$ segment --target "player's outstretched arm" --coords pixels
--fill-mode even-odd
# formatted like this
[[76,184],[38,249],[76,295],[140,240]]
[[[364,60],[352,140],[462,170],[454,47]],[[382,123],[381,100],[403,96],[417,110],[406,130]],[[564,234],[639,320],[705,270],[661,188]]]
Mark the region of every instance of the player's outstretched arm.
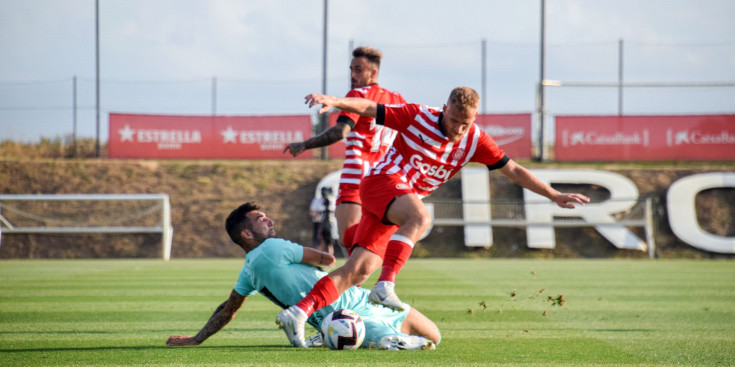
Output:
[[182,335],[174,335],[169,337],[166,343],[169,346],[188,346],[199,345],[210,336],[216,333],[220,330],[234,318],[236,313],[245,301],[247,297],[242,296],[233,290],[229,298],[216,309],[213,314],[203,328],[193,337]]
[[377,103],[371,100],[360,98],[340,98],[318,94],[310,94],[305,97],[305,102],[310,108],[316,105],[322,105],[318,112],[320,114],[326,112],[333,107],[340,109],[344,111],[358,114],[364,116],[373,117],[377,117]]
[[576,193],[562,193],[552,188],[543,182],[525,168],[515,162],[511,159],[500,171],[508,177],[515,183],[536,193],[546,197],[553,201],[559,206],[563,208],[575,208],[574,202],[583,206],[591,200],[584,195]]
[[310,265],[321,268],[323,270],[330,268],[336,264],[336,258],[328,253],[317,250],[312,248],[304,247],[303,249],[304,251],[301,263]]
[[329,128],[318,135],[301,142],[290,143],[284,148],[283,153],[289,152],[294,158],[307,149],[310,149],[327,146],[335,143],[345,138],[351,129],[349,124],[342,122],[337,122],[337,124]]

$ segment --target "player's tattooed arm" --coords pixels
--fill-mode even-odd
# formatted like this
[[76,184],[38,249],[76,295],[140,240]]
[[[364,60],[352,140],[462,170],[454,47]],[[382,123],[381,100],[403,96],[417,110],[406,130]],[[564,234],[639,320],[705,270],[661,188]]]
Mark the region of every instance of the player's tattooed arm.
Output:
[[218,332],[234,318],[236,313],[242,305],[247,297],[242,296],[233,290],[227,301],[219,305],[205,325],[194,337],[180,335],[176,336],[171,336],[167,341],[167,345],[172,346],[198,345],[212,335]]
[[350,131],[352,129],[350,125],[344,122],[337,122],[337,124],[329,128],[319,135],[306,140],[304,143],[306,149],[310,149],[330,145],[339,141],[345,138]]
[[304,247],[303,251],[302,263],[318,267],[325,271],[335,265],[336,259],[334,256],[327,253],[312,248]]
[[296,142],[288,144],[284,149],[283,153],[289,152],[294,158],[307,149],[310,149],[327,146],[335,143],[345,138],[352,128],[350,124],[338,121],[337,124],[329,128],[317,136],[310,138],[302,142]]
[[201,343],[209,337],[219,331],[233,319],[237,311],[242,305],[245,299],[245,298],[233,290],[228,300],[226,301],[217,308],[205,325],[194,338],[198,343]]

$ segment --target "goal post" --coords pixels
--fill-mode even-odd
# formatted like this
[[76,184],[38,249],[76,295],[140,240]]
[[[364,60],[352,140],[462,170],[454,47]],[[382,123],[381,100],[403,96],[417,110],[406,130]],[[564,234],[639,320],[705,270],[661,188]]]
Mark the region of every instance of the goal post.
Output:
[[167,194],[25,194],[21,195],[0,195],[0,241],[3,235],[16,234],[161,234],[161,256],[166,262],[170,259],[173,236],[170,200]]

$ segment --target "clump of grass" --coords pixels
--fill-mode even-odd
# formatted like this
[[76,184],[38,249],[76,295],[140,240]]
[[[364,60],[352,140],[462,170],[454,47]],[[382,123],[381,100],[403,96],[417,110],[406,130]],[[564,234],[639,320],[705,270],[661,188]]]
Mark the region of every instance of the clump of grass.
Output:
[[563,294],[559,294],[555,297],[550,296],[546,299],[550,302],[551,302],[552,306],[562,306],[566,303],[566,299],[564,298]]

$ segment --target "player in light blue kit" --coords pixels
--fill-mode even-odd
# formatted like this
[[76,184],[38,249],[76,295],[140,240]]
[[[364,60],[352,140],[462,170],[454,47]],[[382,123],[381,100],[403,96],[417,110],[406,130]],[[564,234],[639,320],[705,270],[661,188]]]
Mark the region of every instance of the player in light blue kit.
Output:
[[[332,255],[279,238],[275,238],[276,234],[272,223],[256,204],[248,202],[242,205],[231,213],[226,222],[226,229],[232,240],[246,251],[246,260],[229,299],[220,305],[203,328],[193,337],[179,335],[170,337],[167,341],[168,346],[198,345],[229,323],[249,296],[260,293],[280,307],[285,309],[296,303],[308,293],[319,279],[327,274],[323,269],[334,265],[335,259]],[[343,308],[352,309],[362,317],[366,327],[366,335],[362,347],[385,349],[434,349],[441,337],[437,325],[413,307],[399,312],[383,306],[368,303],[369,290],[352,286],[333,303],[317,311],[308,319],[308,323],[317,329],[324,317],[334,310]],[[307,346],[321,346],[321,338],[319,333],[307,341]]]

